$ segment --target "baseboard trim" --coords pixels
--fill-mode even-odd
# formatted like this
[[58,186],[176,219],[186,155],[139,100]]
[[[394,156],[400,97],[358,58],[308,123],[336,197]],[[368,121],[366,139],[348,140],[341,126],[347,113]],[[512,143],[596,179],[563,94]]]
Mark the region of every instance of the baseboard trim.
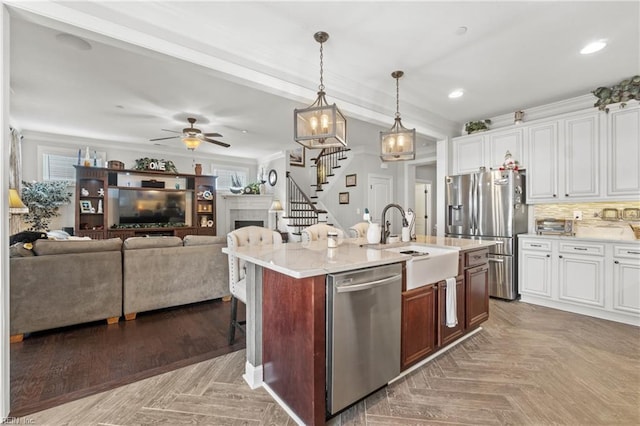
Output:
[[263,365],[257,366],[253,366],[248,360],[245,364],[245,373],[242,378],[247,382],[251,389],[256,389],[259,387],[263,386]]
[[459,344],[477,333],[482,330],[482,327],[478,327],[478,328],[461,337],[460,338],[444,348],[441,349],[423,360],[404,371],[400,373],[401,374],[396,377],[387,383],[391,384],[416,370],[420,368],[435,358],[448,351]]

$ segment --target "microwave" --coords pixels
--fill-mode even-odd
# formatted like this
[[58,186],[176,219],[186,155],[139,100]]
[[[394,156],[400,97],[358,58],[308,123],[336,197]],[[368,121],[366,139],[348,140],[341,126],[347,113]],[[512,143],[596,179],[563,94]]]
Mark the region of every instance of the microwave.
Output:
[[536,234],[541,235],[555,235],[574,236],[574,221],[569,219],[562,219],[546,218],[544,219],[536,219],[535,224],[535,228]]

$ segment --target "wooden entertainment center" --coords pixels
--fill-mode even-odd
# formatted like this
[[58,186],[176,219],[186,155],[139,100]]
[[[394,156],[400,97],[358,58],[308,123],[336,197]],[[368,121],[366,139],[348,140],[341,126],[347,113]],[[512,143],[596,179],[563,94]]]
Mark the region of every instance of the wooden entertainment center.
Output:
[[[216,176],[168,173],[155,171],[113,169],[94,167],[74,166],[76,170],[76,199],[74,232],[76,236],[85,236],[95,239],[102,239],[118,237],[124,239],[134,236],[157,235],[170,235],[182,237],[186,235],[216,235]],[[118,213],[120,192],[132,190],[153,193],[153,191],[184,197],[185,201],[184,222],[178,223],[162,223],[120,224]]]

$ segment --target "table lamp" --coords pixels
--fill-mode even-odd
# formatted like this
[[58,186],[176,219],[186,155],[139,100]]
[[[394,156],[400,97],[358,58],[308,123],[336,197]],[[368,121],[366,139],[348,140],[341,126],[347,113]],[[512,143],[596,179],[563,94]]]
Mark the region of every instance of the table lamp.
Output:
[[279,200],[275,199],[272,203],[270,207],[269,211],[275,213],[275,231],[280,232],[278,228],[278,212],[283,211],[282,205],[281,204]]

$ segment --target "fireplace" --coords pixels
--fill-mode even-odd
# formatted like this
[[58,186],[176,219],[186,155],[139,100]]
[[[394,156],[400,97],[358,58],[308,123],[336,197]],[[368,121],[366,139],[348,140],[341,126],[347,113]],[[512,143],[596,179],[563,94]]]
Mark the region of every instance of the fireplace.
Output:
[[238,229],[243,227],[252,226],[257,226],[264,227],[264,221],[256,220],[235,220],[234,225],[234,229]]
[[225,216],[224,221],[225,224],[224,233],[227,233],[242,226],[246,226],[253,225],[273,228],[269,214],[269,210],[274,195],[239,195],[227,194],[223,195]]

